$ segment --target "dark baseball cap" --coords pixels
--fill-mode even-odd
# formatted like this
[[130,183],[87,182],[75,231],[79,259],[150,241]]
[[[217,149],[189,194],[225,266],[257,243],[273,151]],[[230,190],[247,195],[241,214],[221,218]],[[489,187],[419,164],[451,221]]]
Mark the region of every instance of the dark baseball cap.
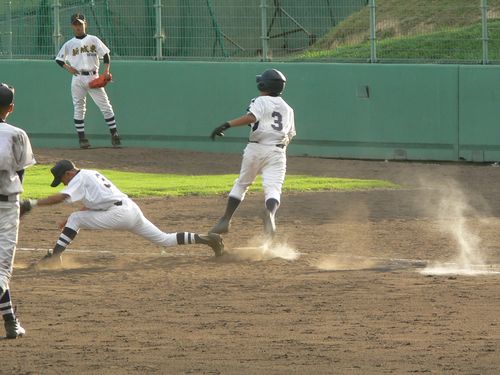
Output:
[[54,178],[53,182],[51,184],[52,187],[55,187],[59,185],[63,176],[66,172],[71,170],[76,169],[76,167],[72,161],[68,160],[61,160],[56,163],[54,167],[51,168],[51,173],[53,174]]
[[4,83],[0,83],[0,107],[6,107],[10,105],[13,101],[15,91],[13,87],[9,85]]
[[76,13],[71,16],[71,24],[73,24],[77,22],[82,23],[82,24],[85,23],[85,17],[84,15],[80,13]]

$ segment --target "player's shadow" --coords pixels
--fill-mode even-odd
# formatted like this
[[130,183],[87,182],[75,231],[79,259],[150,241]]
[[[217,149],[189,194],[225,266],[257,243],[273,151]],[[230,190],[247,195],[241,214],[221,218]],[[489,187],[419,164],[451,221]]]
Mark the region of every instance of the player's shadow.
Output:
[[405,270],[413,270],[427,267],[427,262],[423,261],[422,262],[414,261],[393,261],[388,263],[380,263],[372,265],[365,267],[361,267],[343,268],[335,269],[333,266],[332,269],[319,269],[314,271],[314,273],[322,272],[332,272],[339,273],[356,272],[363,271],[384,273]]

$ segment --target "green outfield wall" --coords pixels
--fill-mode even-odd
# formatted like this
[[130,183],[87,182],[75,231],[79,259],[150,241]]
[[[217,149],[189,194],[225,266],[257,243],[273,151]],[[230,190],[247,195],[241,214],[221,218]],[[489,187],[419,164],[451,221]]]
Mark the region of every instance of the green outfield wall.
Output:
[[[347,158],[415,160],[448,160],[489,161],[500,160],[500,68],[491,66],[355,64],[299,63],[145,62],[115,61],[112,65],[114,81],[107,89],[112,102],[125,147],[157,147],[233,153],[241,152],[246,142],[248,127],[227,130],[227,136],[212,143],[208,136],[214,127],[245,112],[251,98],[257,95],[254,76],[270,66],[283,70],[289,80],[284,97],[296,111],[297,138],[289,148],[289,154]],[[52,61],[17,61],[0,61],[0,80],[16,86],[16,108],[9,121],[27,130],[35,147],[77,147],[70,93],[71,76]],[[95,104],[88,98],[86,131],[94,148],[110,146],[109,135],[103,119]]]

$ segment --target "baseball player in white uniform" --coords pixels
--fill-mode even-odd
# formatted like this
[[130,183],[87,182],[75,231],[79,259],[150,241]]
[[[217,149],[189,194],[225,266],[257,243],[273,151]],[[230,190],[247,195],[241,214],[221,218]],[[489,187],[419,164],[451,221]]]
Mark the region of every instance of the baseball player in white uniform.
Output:
[[74,32],[75,36],[64,44],[60,50],[55,60],[61,67],[65,69],[73,75],[71,86],[71,91],[74,109],[74,123],[79,139],[79,143],[80,147],[85,149],[90,148],[90,144],[85,135],[85,128],[86,98],[88,93],[101,111],[108,126],[111,134],[111,142],[113,146],[117,147],[121,145],[121,141],[117,131],[115,116],[113,109],[106,92],[103,87],[93,89],[89,88],[89,82],[98,77],[99,73],[100,58],[103,58],[103,62],[105,67],[104,74],[110,74],[110,49],[97,37],[92,35],[86,34],[86,20],[83,14],[78,13],[71,16],[71,25]]
[[188,232],[166,233],[161,231],[144,216],[138,205],[122,192],[109,180],[99,172],[93,170],[79,169],[70,160],[60,160],[51,170],[53,177],[52,187],[58,186],[61,182],[66,186],[61,192],[40,200],[24,200],[21,205],[29,204],[31,207],[57,204],[64,201],[70,203],[81,201],[84,206],[83,210],[72,213],[65,222],[61,225],[62,231],[53,249],[49,250],[41,264],[62,266],[61,254],[74,239],[80,229],[101,229],[124,230],[132,232],[141,236],[156,244],[167,247],[179,245],[202,244],[210,246],[218,257],[222,255],[224,247],[222,239],[218,234],[212,233],[205,235]]
[[276,232],[275,215],[280,204],[280,199],[286,172],[286,148],[292,139],[296,135],[293,109],[280,97],[286,82],[286,78],[281,72],[275,69],[270,69],[257,76],[257,87],[260,92],[260,96],[252,100],[246,114],[238,118],[229,121],[214,129],[210,138],[224,135],[224,131],[232,127],[251,124],[249,142],[244,151],[240,174],[229,194],[226,210],[223,216],[210,232],[219,234],[228,232],[231,224],[231,218],[258,174],[262,174],[265,201],[264,228],[266,234],[272,237]]
[[22,182],[25,168],[35,164],[35,161],[29,139],[25,131],[6,123],[5,121],[14,108],[14,88],[0,82],[0,313],[3,318],[7,338],[15,338],[25,335],[25,331],[16,317],[13,309],[9,287],[9,283],[11,278],[18,237],[20,206],[19,201],[19,194],[23,191]]

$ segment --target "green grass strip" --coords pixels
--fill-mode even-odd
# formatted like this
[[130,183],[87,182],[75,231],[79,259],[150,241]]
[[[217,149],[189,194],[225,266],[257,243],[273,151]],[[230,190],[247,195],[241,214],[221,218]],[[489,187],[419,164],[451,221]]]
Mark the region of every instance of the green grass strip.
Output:
[[[99,171],[114,183],[122,191],[131,197],[147,197],[200,195],[204,196],[228,193],[238,175],[234,174],[218,175],[193,176],[169,174],[141,173],[117,171],[113,170],[99,169]],[[305,192],[339,190],[395,189],[400,186],[387,181],[321,177],[293,175],[287,175],[283,191],[292,192]],[[44,165],[38,165],[28,169],[25,174],[24,190],[23,198],[42,198],[62,190],[63,184],[56,188],[49,187],[53,177],[50,172],[50,166]],[[250,191],[263,191],[260,176],[251,188]]]

